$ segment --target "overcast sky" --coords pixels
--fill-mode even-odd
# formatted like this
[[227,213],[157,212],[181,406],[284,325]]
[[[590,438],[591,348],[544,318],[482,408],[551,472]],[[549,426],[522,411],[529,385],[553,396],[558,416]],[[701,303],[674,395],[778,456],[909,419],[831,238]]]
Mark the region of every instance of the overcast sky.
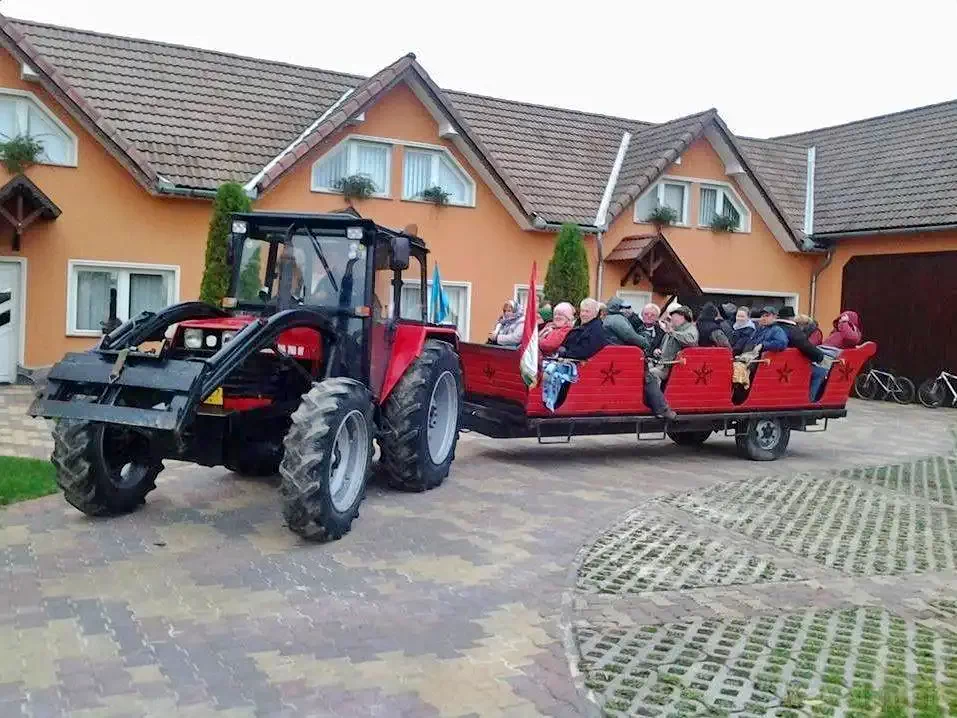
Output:
[[773,136],[957,98],[957,0],[862,0],[772,0],[575,2],[519,0],[454,1],[330,0],[249,2],[216,0],[166,0],[150,3],[125,0],[0,0],[0,11],[9,16],[129,36],[140,37],[367,75],[412,50],[437,83],[446,88],[660,122],[714,106],[736,134]]

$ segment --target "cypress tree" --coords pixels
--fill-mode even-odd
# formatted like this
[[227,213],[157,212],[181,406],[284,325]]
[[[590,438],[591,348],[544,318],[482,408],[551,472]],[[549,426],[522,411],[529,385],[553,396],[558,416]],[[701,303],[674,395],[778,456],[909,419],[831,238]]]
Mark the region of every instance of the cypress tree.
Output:
[[230,229],[230,215],[234,212],[248,212],[252,205],[242,186],[237,183],[230,182],[220,186],[213,203],[213,211],[209,226],[205,259],[205,266],[200,293],[200,300],[218,307],[229,289],[230,270],[226,260]]
[[588,261],[581,231],[577,224],[567,223],[562,226],[557,238],[553,257],[549,263],[544,286],[544,299],[554,305],[562,301],[566,301],[577,307],[581,301],[589,295],[589,272]]

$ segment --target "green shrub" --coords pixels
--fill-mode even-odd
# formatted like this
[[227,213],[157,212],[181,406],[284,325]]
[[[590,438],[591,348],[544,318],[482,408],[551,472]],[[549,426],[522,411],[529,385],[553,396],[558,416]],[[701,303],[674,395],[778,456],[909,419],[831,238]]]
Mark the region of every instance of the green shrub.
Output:
[[[239,279],[239,286],[237,292],[237,296],[240,300],[255,301],[259,299],[259,293],[262,288],[262,283],[261,250],[257,247],[253,253],[242,267]],[[235,261],[241,261],[242,257],[237,257]]]
[[544,285],[544,299],[554,305],[562,301],[566,301],[577,307],[581,301],[589,295],[589,266],[581,230],[576,224],[566,223],[562,227],[557,238],[554,253],[548,267]]
[[[200,300],[215,306],[219,307],[229,288],[230,269],[227,263],[227,247],[230,235],[230,215],[235,212],[249,212],[251,203],[242,186],[237,183],[225,183],[219,187],[213,205],[212,215],[209,226],[205,259],[205,266],[200,293]],[[242,259],[237,256],[236,261]]]
[[43,151],[43,143],[28,135],[19,135],[0,143],[0,161],[11,174],[20,174],[37,162]]

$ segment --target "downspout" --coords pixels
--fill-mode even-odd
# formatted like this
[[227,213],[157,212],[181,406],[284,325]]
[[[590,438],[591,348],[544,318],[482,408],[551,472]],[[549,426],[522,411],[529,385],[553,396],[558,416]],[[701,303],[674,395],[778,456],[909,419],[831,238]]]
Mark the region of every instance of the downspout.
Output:
[[601,301],[600,296],[602,292],[603,270],[603,257],[604,257],[602,240],[603,236],[603,232],[600,228],[596,236],[597,272],[595,297]]
[[816,311],[817,287],[817,281],[819,277],[831,264],[834,258],[835,250],[829,247],[823,262],[812,274],[810,285],[810,298],[809,315],[814,317]]
[[604,260],[603,243],[603,235],[607,228],[607,214],[611,200],[631,138],[631,133],[625,131],[622,136],[616,157],[611,170],[595,219],[595,225],[598,229],[596,240],[597,266],[596,271],[596,297],[600,299],[603,283],[603,264]]

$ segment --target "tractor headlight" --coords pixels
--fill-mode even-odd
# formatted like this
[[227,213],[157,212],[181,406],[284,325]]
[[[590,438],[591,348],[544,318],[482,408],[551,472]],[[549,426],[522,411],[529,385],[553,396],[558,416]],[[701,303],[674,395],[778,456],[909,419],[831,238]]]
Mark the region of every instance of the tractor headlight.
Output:
[[203,339],[203,333],[201,329],[195,329],[191,328],[184,331],[184,344],[187,349],[199,349],[202,347]]
[[216,348],[218,341],[217,335],[211,333],[206,335],[205,339],[205,343],[208,348]]
[[233,339],[237,332],[235,331],[225,331],[222,335],[222,343],[225,344]]

